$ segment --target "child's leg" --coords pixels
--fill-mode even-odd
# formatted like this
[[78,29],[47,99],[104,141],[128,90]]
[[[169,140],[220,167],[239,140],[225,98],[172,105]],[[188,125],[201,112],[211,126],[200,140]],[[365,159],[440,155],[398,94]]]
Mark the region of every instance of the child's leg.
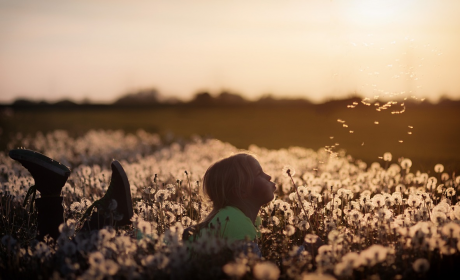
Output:
[[65,184],[70,174],[70,169],[63,165],[37,152],[24,149],[14,149],[9,151],[9,156],[13,159],[19,162],[30,172],[34,179],[35,185],[29,190],[28,194],[32,194],[35,198],[35,189],[41,193],[41,198],[35,200],[37,211],[37,222],[38,234],[37,239],[42,240],[47,235],[55,239],[59,236],[59,226],[63,221],[63,215],[62,198],[60,195],[62,188]]
[[35,201],[38,214],[37,215],[37,227],[38,231],[37,240],[43,240],[47,234],[55,240],[59,237],[59,225],[64,223],[63,213],[64,209],[62,203],[63,198],[58,196],[59,197],[44,197],[36,199]]
[[[94,207],[98,207],[98,212],[93,212],[90,219],[84,224],[83,230],[90,230],[99,229],[107,225],[125,226],[131,224],[130,220],[133,215],[133,210],[129,182],[126,174],[122,166],[118,161],[114,160],[111,165],[112,171],[112,175],[110,184],[106,193],[101,199],[93,203],[87,210],[83,218],[88,217],[91,211]],[[113,212],[114,204],[113,200],[115,201],[116,207],[115,209],[117,213],[122,215],[121,220],[115,221],[112,214]]]

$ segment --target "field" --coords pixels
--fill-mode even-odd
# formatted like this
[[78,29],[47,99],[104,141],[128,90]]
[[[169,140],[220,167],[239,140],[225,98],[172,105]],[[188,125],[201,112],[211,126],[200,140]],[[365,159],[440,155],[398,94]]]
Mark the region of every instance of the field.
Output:
[[[66,223],[62,226],[59,240],[42,242],[34,240],[37,231],[36,212],[21,204],[34,179],[20,164],[8,158],[7,153],[0,152],[1,211],[0,234],[0,275],[5,279],[275,279],[455,279],[460,259],[460,177],[458,173],[460,153],[458,148],[460,114],[457,106],[409,105],[403,114],[378,112],[368,107],[349,109],[338,103],[326,106],[230,106],[210,107],[164,106],[152,108],[116,108],[28,109],[4,110],[2,117],[2,150],[21,146],[37,150],[69,166],[73,172],[63,190]],[[270,174],[277,187],[275,199],[260,210],[262,237],[258,241],[263,258],[251,254],[228,254],[231,244],[212,239],[208,243],[188,245],[180,238],[183,229],[198,222],[210,212],[210,206],[200,191],[202,177],[209,164],[238,151],[241,147],[255,153],[266,173]],[[81,218],[86,208],[105,193],[110,180],[110,163],[113,158],[121,162],[129,178],[135,215],[132,226],[121,228],[110,227],[89,233],[80,232]],[[318,249],[314,247],[319,238],[325,244]],[[285,171],[288,165],[291,177]]]
[[[241,149],[246,149],[252,144],[270,149],[288,148],[294,146],[316,149],[339,144],[331,149],[336,152],[342,150],[356,159],[362,160],[369,164],[380,159],[385,152],[391,152],[395,158],[410,158],[416,167],[426,172],[430,172],[435,164],[443,163],[448,171],[460,171],[460,146],[457,139],[460,139],[460,102],[449,101],[436,105],[425,103],[406,103],[407,110],[401,114],[391,114],[396,108],[378,112],[374,109],[361,104],[352,110],[346,106],[357,100],[351,99],[316,105],[283,105],[271,104],[267,105],[253,104],[234,106],[163,106],[141,107],[84,106],[68,108],[19,108],[6,110],[7,114],[3,113],[0,122],[2,133],[0,140],[0,150],[7,150],[6,144],[20,135],[34,135],[38,132],[50,132],[57,129],[66,131],[73,137],[81,135],[92,129],[113,130],[121,130],[132,133],[139,129],[152,133],[157,133],[164,139],[189,139],[193,135],[218,139],[231,144]],[[344,120],[344,124],[337,121]]]

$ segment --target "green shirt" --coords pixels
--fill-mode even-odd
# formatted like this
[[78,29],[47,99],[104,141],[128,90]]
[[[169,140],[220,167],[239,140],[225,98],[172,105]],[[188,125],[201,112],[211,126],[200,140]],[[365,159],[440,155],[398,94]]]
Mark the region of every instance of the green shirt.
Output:
[[220,223],[220,236],[227,238],[232,241],[240,240],[244,240],[253,241],[260,237],[259,227],[261,223],[261,220],[259,216],[257,216],[255,224],[239,209],[230,205],[219,210],[219,212],[213,217],[208,226],[209,229],[212,224],[216,229],[218,224],[217,220],[219,219]]

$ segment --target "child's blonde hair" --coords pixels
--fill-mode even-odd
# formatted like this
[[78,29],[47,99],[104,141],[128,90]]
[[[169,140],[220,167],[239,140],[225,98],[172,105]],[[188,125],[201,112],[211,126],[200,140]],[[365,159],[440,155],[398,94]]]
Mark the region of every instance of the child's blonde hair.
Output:
[[204,223],[209,222],[219,210],[227,206],[233,206],[242,200],[242,193],[252,187],[255,177],[255,173],[253,169],[253,162],[256,161],[256,157],[248,153],[238,153],[216,162],[209,167],[206,172],[203,179],[203,191],[208,196],[212,203],[213,209],[209,215],[204,219]]

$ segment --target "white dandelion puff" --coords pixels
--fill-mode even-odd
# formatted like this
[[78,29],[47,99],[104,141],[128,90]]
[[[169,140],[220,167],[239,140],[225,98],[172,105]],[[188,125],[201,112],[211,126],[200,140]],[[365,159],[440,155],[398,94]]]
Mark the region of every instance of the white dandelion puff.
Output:
[[263,280],[275,280],[279,278],[280,272],[278,266],[273,263],[266,261],[264,262],[260,262],[255,265],[253,269],[253,274],[256,279]]
[[430,264],[428,260],[424,258],[418,258],[412,265],[412,266],[415,272],[420,273],[424,273],[428,271],[430,267]]

